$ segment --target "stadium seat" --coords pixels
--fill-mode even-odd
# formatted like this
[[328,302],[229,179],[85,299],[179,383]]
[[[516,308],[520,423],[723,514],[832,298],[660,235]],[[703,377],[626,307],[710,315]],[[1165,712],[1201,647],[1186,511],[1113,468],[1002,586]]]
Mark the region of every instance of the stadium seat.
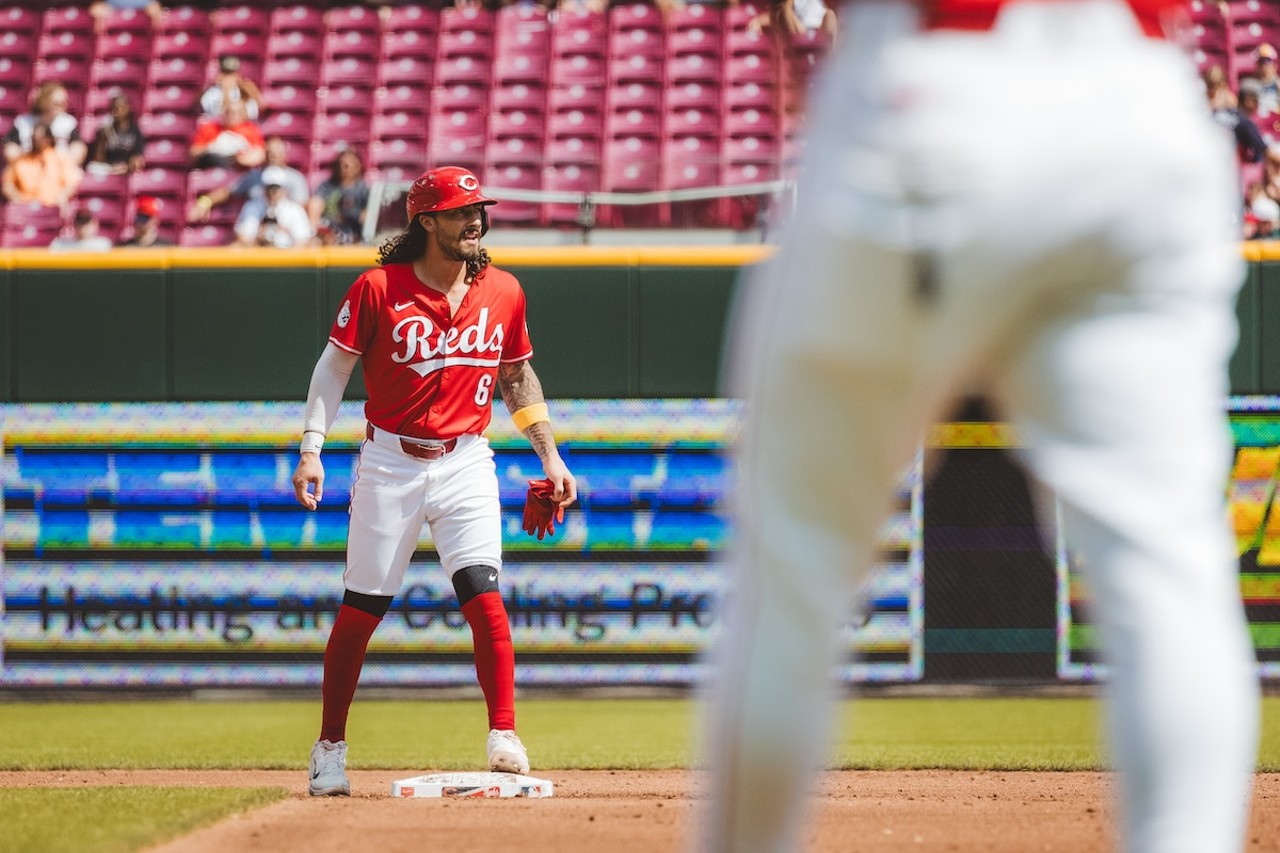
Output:
[[78,193],[72,205],[73,214],[82,210],[90,212],[98,221],[100,234],[115,242],[124,226],[127,201],[126,196],[85,196]]
[[741,137],[776,137],[779,132],[779,124],[777,113],[772,110],[749,108],[741,110],[731,110],[724,113],[722,130],[726,136]]
[[493,63],[492,80],[495,85],[509,85],[517,83],[536,83],[545,79],[549,57],[545,54],[539,54],[499,51]]
[[[542,181],[542,170],[539,164],[505,161],[500,158],[488,162],[484,175],[484,184],[487,189],[497,188],[527,190],[540,190]],[[541,205],[535,202],[504,200],[499,203],[491,214],[499,225],[514,224],[529,226],[541,224]]]
[[440,17],[439,10],[428,6],[411,5],[407,6],[392,6],[387,9],[387,18],[384,25],[384,33],[396,32],[401,33],[407,32],[428,33],[434,34],[438,32],[440,27]]
[[86,100],[83,113],[86,120],[82,121],[80,131],[82,138],[90,139],[98,124],[90,127],[88,120],[90,116],[98,120],[104,120],[108,117],[111,101],[119,94],[127,98],[136,116],[140,113],[143,100],[143,91],[134,84],[123,85],[115,82],[92,84],[86,91]]
[[5,56],[0,56],[0,86],[20,90],[21,98],[24,102],[22,110],[26,110],[26,90],[32,78],[32,63],[24,59]]
[[366,113],[343,112],[327,113],[321,112],[315,118],[312,135],[315,140],[333,143],[343,142],[350,146],[355,147],[367,144],[372,118]]
[[486,7],[471,4],[463,6],[447,6],[441,10],[439,20],[440,24],[439,31],[441,35],[466,30],[481,31],[492,34],[494,27],[494,12]]
[[486,131],[486,117],[481,111],[458,109],[432,114],[429,119],[428,138],[447,137],[451,139],[460,138],[478,146],[483,143]]
[[161,32],[168,34],[181,32],[203,34],[207,34],[212,30],[212,25],[209,11],[199,6],[191,5],[167,5],[161,23]]
[[718,137],[720,133],[720,117],[719,110],[692,108],[669,110],[666,115],[663,127],[666,135],[672,137]]
[[210,168],[206,169],[194,169],[189,172],[187,191],[192,198],[229,185],[241,174],[236,170],[225,168]]
[[264,68],[264,77],[269,73],[266,69],[270,67],[272,62],[291,58],[301,60],[313,66],[317,66],[322,52],[323,38],[319,33],[295,30],[284,32],[273,32],[266,41],[266,62]]
[[668,56],[678,56],[688,54],[700,54],[720,57],[723,48],[721,35],[716,29],[709,27],[694,27],[683,29],[674,29],[668,32],[666,39],[666,49]]
[[448,86],[460,83],[468,83],[487,88],[490,79],[491,65],[487,58],[480,58],[467,55],[439,59],[436,65],[436,81],[439,85]]
[[34,203],[24,203],[10,202],[7,207],[3,225],[0,229],[0,246],[7,248],[28,248],[47,247],[52,240],[60,234],[64,224],[61,212],[58,207],[47,207]]
[[148,69],[150,85],[154,86],[165,85],[177,85],[186,88],[193,88],[203,91],[205,77],[204,62],[184,55],[174,55],[172,56],[153,59]]
[[492,139],[501,139],[513,137],[542,139],[545,134],[546,124],[542,110],[513,110],[511,111],[494,111],[489,114],[488,136]]
[[268,32],[272,33],[303,32],[321,34],[325,31],[324,10],[317,5],[304,3],[292,3],[272,8],[269,12]]
[[197,117],[189,113],[173,112],[152,112],[141,115],[138,120],[141,131],[148,140],[163,139],[171,139],[187,144],[193,136],[197,123]]
[[15,117],[28,111],[29,105],[26,84],[14,85],[4,81],[0,81],[0,135],[7,133],[12,126]]
[[164,168],[180,168],[188,166],[190,162],[189,143],[184,140],[163,138],[159,139],[148,139],[143,152],[148,166],[152,166]]
[[96,58],[104,60],[119,58],[132,59],[144,64],[152,57],[152,41],[149,32],[139,33],[127,31],[101,34],[95,39],[94,54]]
[[91,170],[86,170],[75,194],[80,197],[101,197],[125,199],[129,193],[129,177],[124,174],[104,174]]
[[425,112],[410,112],[406,110],[397,110],[389,112],[374,112],[370,133],[371,139],[386,141],[398,139],[403,140],[425,140],[427,136],[427,121]]
[[673,84],[666,89],[665,96],[665,105],[667,109],[672,111],[679,110],[696,109],[719,110],[721,106],[721,91],[719,85],[702,82],[692,81],[677,85]]
[[[550,192],[586,193],[596,191],[599,187],[599,167],[570,162],[548,166],[543,172],[543,191]],[[578,203],[557,202],[549,202],[543,205],[542,220],[548,226],[580,226],[581,207]]]
[[593,137],[598,138],[602,137],[605,129],[603,117],[598,110],[573,109],[548,113],[546,121],[548,139]]
[[377,83],[378,63],[374,57],[342,56],[321,63],[320,84],[332,87],[344,84],[363,85],[371,89]]
[[655,5],[645,2],[623,2],[609,7],[607,11],[609,30],[611,34],[615,34],[640,29],[647,29],[659,33],[663,26],[662,14]]
[[608,63],[604,54],[582,53],[576,54],[554,55],[551,59],[549,78],[553,85],[560,86],[582,85],[595,87],[600,86],[606,78]]
[[28,65],[35,60],[35,40],[29,33],[10,32],[0,31],[0,57],[8,58]]
[[377,60],[380,54],[381,40],[378,31],[354,30],[331,31],[325,34],[323,41],[323,50],[326,60],[330,61],[346,57],[354,57]]
[[660,145],[656,138],[645,136],[631,136],[606,140],[604,149],[602,187],[608,191],[649,191],[657,189],[660,184]]
[[490,109],[495,112],[519,110],[532,111],[544,111],[547,103],[547,92],[540,81],[497,86],[490,91]]
[[264,136],[279,136],[285,139],[309,144],[312,135],[314,116],[312,111],[294,111],[286,109],[273,109],[260,124],[260,128]]
[[131,196],[147,195],[183,199],[187,194],[187,178],[188,172],[184,169],[164,168],[148,165],[148,167],[129,176],[129,191]]
[[600,162],[602,151],[602,138],[598,136],[566,136],[548,139],[544,151],[544,161],[550,165],[564,165],[577,164],[596,167]]
[[264,93],[264,107],[269,115],[271,111],[284,110],[299,113],[314,113],[317,105],[317,92],[313,84],[285,84],[283,85],[272,85],[269,90]]
[[535,167],[541,167],[543,163],[544,145],[542,137],[529,137],[513,136],[497,137],[491,135],[486,144],[485,154],[486,162],[490,164],[517,165]]
[[33,8],[28,5],[16,5],[6,4],[0,6],[0,31],[28,44],[33,43],[38,35],[42,28],[41,15]]
[[236,239],[233,227],[226,225],[202,224],[183,227],[179,236],[178,245],[182,247],[197,248],[208,248],[232,245]]
[[268,38],[267,33],[245,30],[216,31],[211,40],[210,55],[213,60],[223,55],[233,55],[239,58],[241,65],[240,72],[246,76],[255,77],[265,57]]
[[92,57],[96,40],[91,32],[71,30],[45,31],[38,40],[36,54],[38,58],[51,59],[61,57],[75,57],[87,61]]
[[207,57],[207,43],[200,35],[184,31],[164,32],[157,35],[152,43],[152,59],[165,59],[171,57],[185,57],[193,59],[202,65]]
[[92,36],[94,27],[94,22],[86,7],[67,4],[52,5],[42,4],[48,6],[43,13],[41,29],[43,33],[77,32]]
[[433,84],[433,59],[428,56],[412,56],[405,54],[390,58],[383,58],[378,65],[375,77],[376,85],[390,89],[401,86],[409,87],[412,96],[419,96]]
[[664,81],[664,60],[660,55],[654,56],[636,52],[637,53],[611,54],[608,58],[608,75],[612,85],[617,85],[635,82],[662,85]]
[[605,102],[609,112],[616,112],[631,109],[639,109],[657,112],[663,103],[663,88],[658,82],[648,81],[611,86],[605,93]]
[[745,136],[725,136],[722,143],[722,162],[731,165],[752,164],[758,167],[767,167],[777,162],[779,151],[777,139],[767,137]]
[[140,112],[193,112],[198,109],[200,90],[195,87],[186,87],[175,85],[149,86],[143,93]]
[[374,107],[374,86],[367,84],[344,84],[321,87],[317,94],[317,107],[321,112],[334,113],[344,112],[366,114],[370,113]]
[[436,35],[434,31],[425,31],[407,30],[403,31],[387,30],[381,36],[380,54],[384,62],[403,57],[407,57],[423,60],[431,60],[435,57]]
[[432,114],[456,110],[481,110],[487,101],[488,95],[485,85],[462,82],[445,85],[438,85],[431,90]]
[[565,86],[554,86],[547,92],[547,109],[549,113],[564,112],[575,110],[601,112],[605,106],[605,90],[599,86],[590,86],[576,83]]
[[422,170],[422,165],[427,161],[427,147],[425,135],[421,137],[399,137],[383,140],[375,138],[370,145],[369,166],[383,173],[385,178],[390,170],[398,170],[403,174],[410,174],[415,178]]
[[349,149],[354,150],[364,163],[368,164],[369,160],[368,154],[369,145],[363,140],[350,144],[343,140],[336,140],[326,139],[316,136],[311,143],[310,150],[310,164],[309,168],[312,173],[320,173],[324,178],[328,176],[335,158],[344,151]]
[[249,32],[264,36],[270,30],[270,10],[258,4],[242,3],[230,3],[214,9],[209,17],[214,32]]
[[341,33],[352,32],[377,33],[380,28],[378,10],[358,3],[349,3],[341,5],[336,5],[327,11],[325,23],[328,31]]
[[[145,80],[149,61],[144,57],[128,57],[119,56],[109,59],[96,61],[90,66],[90,87],[118,87],[140,94]],[[135,111],[140,107],[140,100],[136,95],[132,101]]]

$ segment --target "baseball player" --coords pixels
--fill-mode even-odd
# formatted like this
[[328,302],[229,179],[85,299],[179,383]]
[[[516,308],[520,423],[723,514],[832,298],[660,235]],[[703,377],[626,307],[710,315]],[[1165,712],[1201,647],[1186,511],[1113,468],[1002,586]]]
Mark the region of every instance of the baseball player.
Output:
[[829,676],[842,654],[839,636],[873,560],[877,530],[929,423],[946,418],[960,393],[983,388],[1017,430],[1028,470],[1061,499],[1066,536],[1082,558],[1110,671],[1108,713],[1124,849],[1133,853],[1219,853],[1242,850],[1256,742],[1258,687],[1223,500],[1233,446],[1224,411],[1242,264],[1232,221],[1236,205],[1230,145],[1205,114],[1202,91],[1188,57],[1162,36],[1178,11],[1174,0],[852,0],[842,12],[847,34],[818,86],[796,208],[773,259],[748,286],[735,352],[745,409],[732,588],[704,725],[710,788],[697,838],[705,851],[781,851],[799,846],[807,790],[826,751],[836,695]]
[[356,362],[361,361],[368,393],[366,430],[352,487],[344,597],[325,651],[321,732],[310,756],[310,794],[347,796],[345,725],[369,640],[400,587],[425,521],[473,635],[477,675],[488,706],[487,764],[492,771],[528,773],[528,753],[515,732],[513,645],[498,581],[502,566],[499,492],[492,452],[484,435],[496,389],[543,464],[547,480],[531,483],[524,528],[542,537],[576,498],[576,482],[556,447],[540,383],[530,364],[532,350],[526,325],[524,292],[511,274],[491,265],[480,240],[489,228],[487,206],[496,203],[484,195],[476,176],[461,167],[441,167],[426,172],[411,185],[407,201],[407,228],[380,247],[380,266],[361,274],[346,294],[310,383],[299,460],[292,480],[298,502],[313,511],[322,499],[324,475],[320,452]]

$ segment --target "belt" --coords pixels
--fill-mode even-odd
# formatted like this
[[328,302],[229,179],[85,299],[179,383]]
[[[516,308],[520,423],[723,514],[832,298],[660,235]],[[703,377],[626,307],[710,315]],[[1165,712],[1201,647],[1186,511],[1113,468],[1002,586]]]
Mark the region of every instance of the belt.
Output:
[[[405,453],[416,458],[427,460],[437,460],[456,448],[458,442],[457,438],[439,442],[423,443],[409,438],[399,437],[400,449]],[[367,422],[366,429],[366,439],[373,441],[375,434],[375,428],[372,424]]]

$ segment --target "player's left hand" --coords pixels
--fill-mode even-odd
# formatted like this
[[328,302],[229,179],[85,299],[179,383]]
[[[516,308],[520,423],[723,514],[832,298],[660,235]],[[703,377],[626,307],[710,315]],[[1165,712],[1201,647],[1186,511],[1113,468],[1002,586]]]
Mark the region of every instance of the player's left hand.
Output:
[[544,472],[548,481],[553,487],[551,498],[562,509],[574,503],[577,498],[576,480],[561,458],[557,453],[554,458],[547,460],[544,464]]

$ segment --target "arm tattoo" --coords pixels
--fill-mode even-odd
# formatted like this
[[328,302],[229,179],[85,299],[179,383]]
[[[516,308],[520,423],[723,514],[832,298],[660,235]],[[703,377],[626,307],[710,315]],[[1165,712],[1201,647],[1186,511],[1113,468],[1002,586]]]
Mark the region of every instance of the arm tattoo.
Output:
[[[545,402],[542,386],[531,365],[527,360],[517,363],[500,365],[497,378],[502,397],[509,411],[513,413],[529,405]],[[546,460],[549,454],[555,450],[555,439],[549,422],[541,421],[530,426],[524,432],[532,448],[541,460]]]

